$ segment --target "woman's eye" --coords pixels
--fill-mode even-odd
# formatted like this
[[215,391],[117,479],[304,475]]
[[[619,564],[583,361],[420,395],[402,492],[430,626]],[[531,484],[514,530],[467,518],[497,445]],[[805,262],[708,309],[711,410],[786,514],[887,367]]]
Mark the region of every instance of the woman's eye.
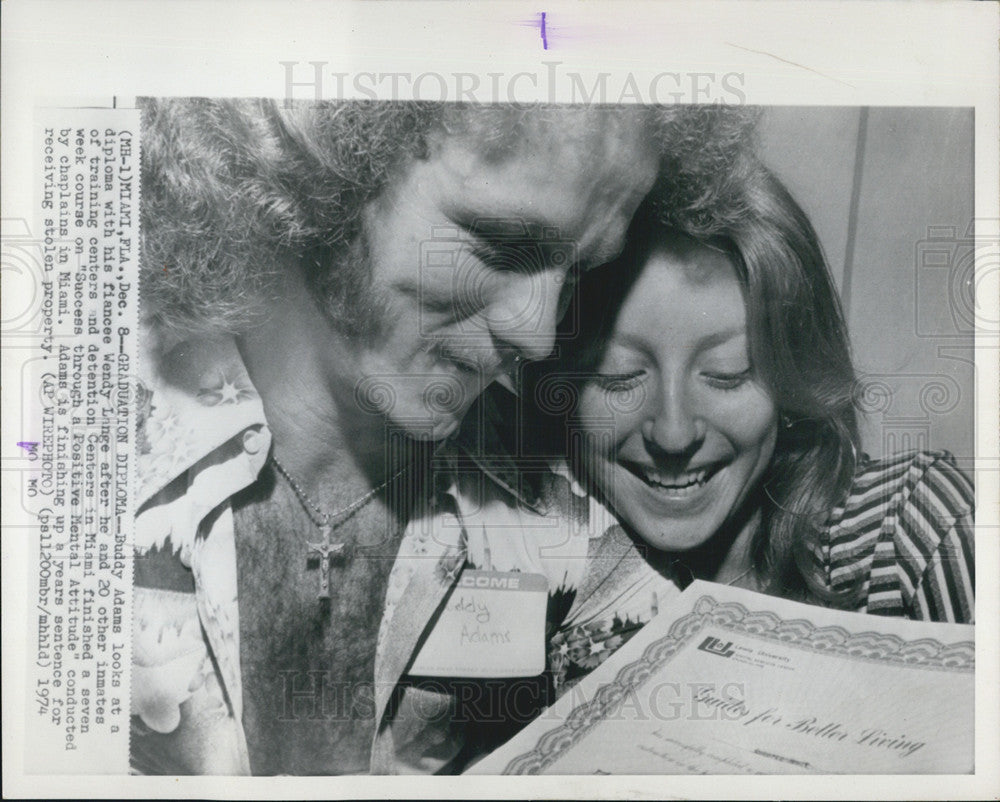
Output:
[[599,375],[596,380],[599,386],[606,392],[627,392],[638,386],[642,379],[643,375],[643,371],[635,371],[631,373]]
[[729,390],[734,390],[740,387],[750,380],[752,376],[752,368],[739,372],[707,372],[702,374],[709,385],[718,389]]

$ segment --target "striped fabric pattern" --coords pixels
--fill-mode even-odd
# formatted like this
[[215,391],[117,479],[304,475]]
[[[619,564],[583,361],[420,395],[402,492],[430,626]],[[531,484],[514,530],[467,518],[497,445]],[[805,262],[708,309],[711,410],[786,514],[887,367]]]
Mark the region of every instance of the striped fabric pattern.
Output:
[[855,610],[873,614],[962,623],[974,622],[974,585],[973,488],[949,452],[907,452],[879,460],[863,460],[847,499],[832,514],[823,546],[828,584],[838,592],[854,587],[860,590]]

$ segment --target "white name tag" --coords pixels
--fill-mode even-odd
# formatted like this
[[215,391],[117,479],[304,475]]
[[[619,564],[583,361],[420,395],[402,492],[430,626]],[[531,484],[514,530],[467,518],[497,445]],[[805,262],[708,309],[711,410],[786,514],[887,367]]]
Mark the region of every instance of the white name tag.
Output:
[[545,670],[545,630],[547,599],[547,579],[541,574],[471,570],[463,571],[446,602],[439,618],[409,670],[411,675],[443,677],[497,678],[537,676]]

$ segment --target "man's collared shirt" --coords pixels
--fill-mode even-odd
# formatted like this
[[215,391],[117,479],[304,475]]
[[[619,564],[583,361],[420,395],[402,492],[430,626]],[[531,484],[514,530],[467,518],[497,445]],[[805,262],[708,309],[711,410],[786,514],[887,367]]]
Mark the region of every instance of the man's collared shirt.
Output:
[[[250,774],[249,756],[243,727],[235,534],[231,498],[256,480],[268,457],[271,438],[261,403],[231,339],[186,341],[158,354],[146,353],[140,364],[138,496],[132,675],[132,763],[137,772],[178,774]],[[496,744],[496,736],[476,733],[482,709],[464,709],[454,684],[414,682],[405,673],[423,636],[464,568],[538,573],[548,581],[547,643],[550,669],[524,716],[529,717],[558,694],[569,678],[567,666],[593,667],[677,589],[671,581],[644,572],[635,580],[637,552],[605,509],[584,494],[559,466],[542,466],[526,492],[523,467],[516,467],[497,443],[485,404],[468,437],[439,449],[435,457],[435,495],[427,511],[408,522],[391,572],[377,642],[373,682],[376,725],[370,766],[373,773],[432,772],[445,769],[465,748],[467,756]],[[628,578],[627,592],[616,586],[613,608],[608,607],[607,591],[616,572]],[[616,633],[596,620],[622,625]],[[513,731],[502,722],[496,731],[509,736]],[[587,586],[596,575],[601,585]]]

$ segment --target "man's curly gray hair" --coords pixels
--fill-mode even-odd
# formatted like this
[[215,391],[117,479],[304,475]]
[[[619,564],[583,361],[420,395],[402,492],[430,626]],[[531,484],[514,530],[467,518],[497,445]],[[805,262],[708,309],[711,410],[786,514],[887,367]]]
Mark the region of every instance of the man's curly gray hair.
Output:
[[238,333],[265,311],[271,282],[294,259],[302,266],[310,286],[338,327],[346,333],[363,334],[371,320],[370,280],[361,212],[402,174],[411,160],[428,154],[437,137],[458,136],[473,139],[484,159],[501,160],[515,154],[526,130],[556,123],[561,136],[578,136],[592,126],[642,127],[659,146],[661,157],[659,197],[667,199],[669,217],[696,222],[740,214],[735,186],[753,151],[754,110],[743,107],[697,106],[637,106],[493,105],[390,101],[299,102],[286,109],[276,101],[257,99],[222,100],[197,98],[142,100],[142,300],[144,317],[152,324],[174,332]]

